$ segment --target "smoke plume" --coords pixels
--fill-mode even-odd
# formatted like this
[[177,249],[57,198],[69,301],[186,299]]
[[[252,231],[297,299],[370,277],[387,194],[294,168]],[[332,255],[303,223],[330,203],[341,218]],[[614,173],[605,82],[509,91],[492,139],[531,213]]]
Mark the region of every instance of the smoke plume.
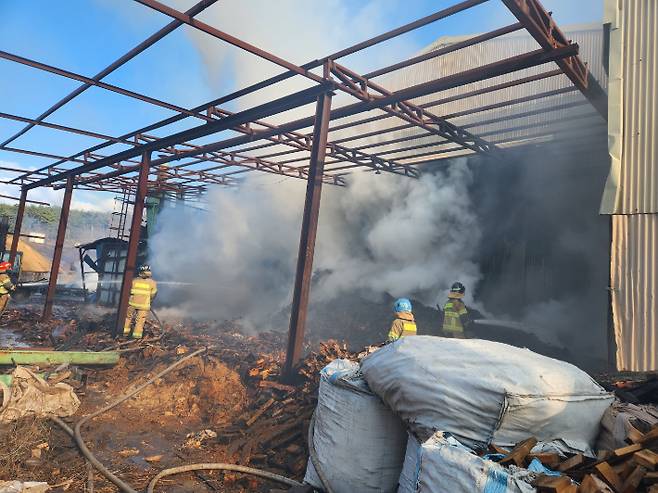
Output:
[[[413,297],[431,305],[456,278],[472,286],[479,280],[479,271],[472,259],[479,243],[479,230],[467,190],[472,177],[464,159],[444,171],[425,175],[420,179],[365,173],[354,174],[348,188],[324,186],[315,261],[314,299],[322,302],[353,291],[372,298],[384,295]],[[253,176],[239,190],[215,189],[209,196],[209,214],[185,207],[167,207],[158,223],[160,229],[150,241],[152,264],[161,277],[168,272],[178,280],[194,282],[184,303],[189,315],[206,318],[229,319],[240,318],[249,326],[267,327],[272,316],[289,306],[296,262],[304,197],[305,181]]]

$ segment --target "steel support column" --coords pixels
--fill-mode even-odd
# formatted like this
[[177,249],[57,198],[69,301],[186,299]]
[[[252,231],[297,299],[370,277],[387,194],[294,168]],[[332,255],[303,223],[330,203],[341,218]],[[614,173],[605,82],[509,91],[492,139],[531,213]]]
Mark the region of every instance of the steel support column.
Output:
[[18,248],[18,243],[22,226],[23,219],[27,198],[28,189],[22,188],[19,202],[17,212],[15,223],[12,235],[12,241],[9,258],[9,262],[13,264],[15,260]]
[[52,315],[53,302],[56,291],[57,282],[68,221],[72,195],[73,189],[73,176],[67,179],[61,210],[56,240],[45,302],[42,316],[42,320],[48,320]]
[[327,139],[331,110],[331,92],[319,96],[317,102],[310,162],[300,240],[296,275],[293,296],[286,357],[283,369],[283,378],[289,380],[293,377],[294,368],[301,357],[305,330],[315,244],[319,214]]
[[142,155],[142,159],[133,208],[133,212],[129,239],[118,307],[117,312],[117,318],[113,334],[115,337],[122,334],[124,323],[126,317],[132,282],[134,276],[141,231],[141,226],[145,200],[148,188],[148,178],[151,161],[151,153],[148,151]]

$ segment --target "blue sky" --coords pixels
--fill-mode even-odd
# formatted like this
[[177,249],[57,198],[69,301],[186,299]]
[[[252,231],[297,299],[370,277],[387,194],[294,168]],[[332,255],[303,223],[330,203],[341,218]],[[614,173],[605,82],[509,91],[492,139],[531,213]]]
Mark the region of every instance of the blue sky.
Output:
[[[221,0],[198,18],[299,64],[321,56],[454,4],[457,0],[330,0],[313,2],[306,0]],[[0,5],[0,50],[30,58],[91,77],[168,22],[169,18],[129,0],[1,0]],[[106,82],[139,92],[185,107],[192,107],[227,93],[244,83],[281,71],[276,67],[253,64],[253,70],[239,71],[241,65],[229,62],[235,57],[235,49],[222,47],[219,41],[183,26],[106,78]],[[514,19],[499,0],[490,0],[468,12],[435,23],[360,55],[344,59],[347,65],[361,72],[406,58],[441,36],[479,33],[512,23]],[[113,135],[119,135],[171,115],[170,111],[92,87],[72,102],[49,117],[47,121]],[[77,82],[0,59],[0,112],[34,118],[78,86]],[[36,127],[14,142],[13,146],[57,154],[69,155],[100,142],[95,139]],[[602,0],[545,0],[544,4],[561,25],[602,21]],[[0,165],[34,168],[50,164],[49,160],[0,150]],[[76,207],[108,208],[114,195],[82,192],[74,194]],[[4,141],[25,124],[0,119],[0,141]],[[31,197],[57,203],[61,198],[61,192],[38,190]],[[193,0],[166,0],[168,4],[184,11],[193,4]],[[0,193],[18,194],[18,190],[4,187]]]

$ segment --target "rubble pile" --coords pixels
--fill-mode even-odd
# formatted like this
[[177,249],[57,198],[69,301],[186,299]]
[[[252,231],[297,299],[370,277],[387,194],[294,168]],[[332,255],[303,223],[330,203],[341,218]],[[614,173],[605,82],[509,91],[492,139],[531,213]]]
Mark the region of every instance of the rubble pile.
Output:
[[[58,319],[41,323],[39,311],[26,309],[8,310],[1,325],[19,336],[21,345],[43,349],[88,350],[117,350],[122,353],[119,363],[109,368],[71,367],[54,375],[74,388],[81,401],[80,411],[66,422],[71,425],[194,349],[208,346],[209,350],[115,409],[95,419],[83,432],[88,445],[101,461],[137,488],[145,487],[149,479],[161,469],[195,462],[229,462],[261,468],[299,480],[303,478],[308,454],[306,439],[310,417],[316,404],[320,370],[336,357],[354,358],[345,345],[334,341],[325,342],[303,360],[297,381],[291,386],[279,382],[284,356],[285,334],[271,331],[247,336],[233,325],[207,322],[166,325],[163,330],[154,322],[148,322],[144,338],[138,341],[118,341],[110,336],[111,318],[104,314],[82,313],[71,307]],[[42,425],[26,444],[16,443],[17,453],[4,457],[11,466],[0,471],[0,480],[41,480],[67,484],[68,491],[83,491],[88,477],[87,466],[69,437],[49,421],[42,421]],[[195,483],[203,482],[219,491],[270,491],[271,484],[242,475],[217,472],[200,472],[186,479]],[[116,491],[100,474],[95,473],[95,492]],[[32,458],[34,443],[48,445],[48,451],[37,459]],[[31,368],[47,374],[51,368]]]
[[[517,444],[511,451],[494,446],[488,451],[492,454],[503,454],[499,464],[532,469],[531,462],[536,460],[549,470],[547,475],[540,473],[532,483],[539,493],[630,493],[638,491],[658,492],[658,425],[643,433],[636,431],[627,437],[628,445],[614,450],[599,451],[595,458],[578,453],[563,459],[558,452],[531,453],[537,442],[537,438],[529,438]],[[572,480],[580,484],[574,484]]]
[[309,425],[317,400],[317,389],[319,382],[320,370],[333,360],[339,358],[356,358],[357,355],[348,351],[346,345],[333,341],[320,344],[317,352],[313,352],[304,359],[300,367],[299,374],[302,380],[293,386],[279,383],[282,354],[261,356],[248,371],[248,381],[253,394],[249,407],[241,420],[218,430],[219,440],[228,443],[228,453],[239,464],[251,464],[257,467],[265,465],[279,472],[290,474],[296,478],[303,477],[308,455],[306,439]]

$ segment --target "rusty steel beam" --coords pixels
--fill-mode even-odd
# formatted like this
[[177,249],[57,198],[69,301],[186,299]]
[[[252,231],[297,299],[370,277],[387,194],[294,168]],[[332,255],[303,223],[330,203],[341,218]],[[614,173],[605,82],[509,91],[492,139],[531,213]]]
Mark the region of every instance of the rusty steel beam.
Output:
[[[95,75],[92,79],[97,82],[104,78],[141,53],[173,31],[182,25],[180,21],[174,20],[139,44]],[[38,116],[34,121],[41,122],[46,118],[92,86],[91,84],[84,83]],[[185,12],[188,15],[193,16],[197,15],[213,4],[218,0],[202,0]],[[33,128],[36,123],[28,122],[28,125],[0,144],[0,148],[4,147]]]
[[[341,50],[323,58],[314,60],[301,66],[306,71],[320,66],[328,59],[336,60],[340,58],[377,44],[391,39],[439,20],[463,11],[487,1],[488,0],[465,0],[455,5],[439,11],[390,31]],[[294,76],[296,72],[288,71],[239,90],[232,93],[196,107],[189,111],[196,113],[207,111],[208,108],[226,103]],[[130,139],[140,134],[151,131],[187,118],[187,114],[180,113],[132,132],[123,135],[118,139]],[[72,155],[69,159],[79,157],[111,145],[108,141],[91,147]],[[35,171],[40,172],[49,170],[53,167],[64,163],[68,160],[64,157],[51,165],[45,166]],[[23,179],[27,176],[23,175],[12,180],[12,183],[19,179]],[[192,15],[191,11],[186,13]]]
[[[487,65],[423,83],[368,101],[361,101],[332,110],[331,119],[338,119],[415,98],[453,88],[462,85],[492,78],[503,74],[520,70],[550,62],[562,57],[577,53],[578,45],[570,45],[569,47],[557,49],[549,53],[539,50],[520,55],[496,62]],[[202,152],[213,152],[224,149],[239,146],[249,142],[265,139],[273,135],[281,134],[312,126],[315,118],[311,116],[279,125],[276,129],[254,131],[253,134],[231,138],[218,142],[201,146]],[[158,165],[175,160],[193,156],[201,152],[198,150],[179,153],[176,157],[168,157],[158,160]]]
[[0,58],[8,60],[67,78],[81,82],[88,85],[98,87],[128,97],[173,111],[179,113],[184,113],[188,116],[196,117],[207,121],[211,119],[205,116],[155,98],[100,81],[96,81],[92,78],[88,77],[63,69],[17,55],[0,50]]
[[[45,202],[27,199],[26,202],[38,205],[46,206],[50,207],[51,204]],[[0,197],[3,198],[19,201],[22,200],[18,197],[10,196],[8,195],[0,194]]]
[[142,160],[135,197],[129,238],[119,301],[117,309],[117,319],[114,327],[113,336],[116,337],[123,333],[124,322],[127,314],[128,304],[132,282],[135,273],[138,248],[141,232],[141,226],[145,200],[147,195],[148,187],[148,179],[151,161],[151,156],[150,152],[145,152],[142,156]]
[[[160,139],[125,150],[108,157],[37,181],[28,185],[29,189],[47,185],[64,179],[71,175],[77,175],[98,169],[137,156],[141,153],[157,151],[164,148],[232,128],[266,116],[271,116],[314,101],[319,93],[326,91],[325,87],[318,85],[240,112],[220,120],[213,120],[203,125],[179,132]],[[189,155],[200,154],[196,151],[190,151]],[[181,159],[175,156],[169,160]]]
[[302,222],[297,266],[291,311],[286,357],[282,371],[283,378],[291,381],[294,375],[294,370],[302,355],[303,344],[310,290],[315,245],[322,188],[322,177],[324,170],[324,162],[327,145],[328,128],[330,119],[331,93],[326,93],[318,97],[313,136],[313,147],[311,152],[309,174],[307,185],[304,210]]
[[311,80],[318,83],[324,83],[324,79],[308,70],[287,61],[281,58],[207,24],[186,14],[155,0],[134,0],[137,2],[152,9],[186,24],[207,34],[223,41],[263,59],[271,62],[299,75],[306,77]]
[[[522,23],[533,38],[548,52],[569,45],[571,41],[566,38],[553,19],[550,13],[546,11],[538,0],[502,0],[515,17]],[[590,102],[603,118],[607,122],[608,108],[607,95],[577,54],[572,55],[555,61],[565,74]]]
[[17,212],[15,223],[12,235],[12,241],[11,245],[9,258],[9,262],[13,265],[17,254],[19,238],[20,236],[27,197],[28,190],[26,188],[22,188],[19,202]]
[[501,36],[520,30],[524,28],[523,24],[519,23],[510,25],[458,42],[449,45],[417,56],[383,68],[368,73],[362,76],[367,79],[372,79],[391,72],[441,56],[451,53],[470,46],[494,39]]
[[57,282],[60,266],[65,238],[68,221],[73,189],[73,177],[68,177],[62,204],[56,240],[54,250],[47,290],[42,316],[42,320],[46,320],[51,319],[54,299],[56,292]]
[[[560,69],[556,69],[535,75],[521,78],[508,82],[498,84],[475,90],[462,93],[418,105],[425,109],[476,96],[509,88],[524,84],[529,83],[564,74]],[[329,127],[329,131],[333,132],[381,120],[392,118],[394,115],[387,113],[383,114]],[[239,149],[244,152],[270,147],[277,144],[270,143],[266,143]],[[342,140],[332,141],[334,143],[360,139],[363,136],[353,136]],[[386,129],[374,132],[368,135],[375,135],[386,132],[391,129]],[[395,130],[406,128],[410,128],[414,125],[409,124],[395,128]]]

